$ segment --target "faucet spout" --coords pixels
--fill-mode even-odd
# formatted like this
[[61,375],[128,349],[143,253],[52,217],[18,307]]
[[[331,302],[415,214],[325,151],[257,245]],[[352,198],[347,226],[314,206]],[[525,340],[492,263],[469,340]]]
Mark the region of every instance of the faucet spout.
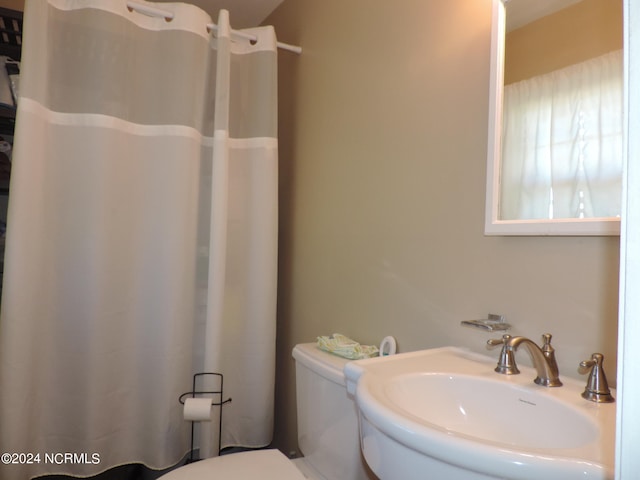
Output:
[[505,347],[515,352],[522,344],[526,347],[530,354],[533,362],[533,365],[537,372],[537,376],[534,381],[536,384],[548,387],[555,387],[563,385],[559,378],[559,371],[555,356],[555,352],[551,344],[551,334],[543,334],[544,344],[540,348],[534,341],[522,336],[510,337],[505,343]]

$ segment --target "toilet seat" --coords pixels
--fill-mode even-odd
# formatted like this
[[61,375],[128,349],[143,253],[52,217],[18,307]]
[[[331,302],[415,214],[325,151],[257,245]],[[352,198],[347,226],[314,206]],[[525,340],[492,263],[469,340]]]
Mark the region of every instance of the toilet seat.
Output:
[[263,480],[307,480],[303,475],[286,456],[276,449],[260,450],[230,454],[198,461],[176,469],[162,476],[160,480],[207,480],[213,478],[225,478],[229,480],[246,480],[259,478]]

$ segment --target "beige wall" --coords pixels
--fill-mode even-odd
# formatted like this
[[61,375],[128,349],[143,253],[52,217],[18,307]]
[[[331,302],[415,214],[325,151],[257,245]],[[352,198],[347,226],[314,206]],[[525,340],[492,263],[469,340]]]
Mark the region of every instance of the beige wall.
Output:
[[274,445],[286,452],[296,448],[294,371],[290,351],[295,343],[312,341],[319,335],[341,332],[365,343],[377,344],[385,335],[394,334],[402,351],[461,344],[483,353],[489,334],[461,327],[460,320],[478,318],[489,312],[503,313],[514,326],[513,332],[538,339],[543,332],[552,332],[562,375],[578,377],[577,364],[597,351],[604,353],[610,380],[615,379],[619,238],[531,238],[487,237],[483,236],[487,133],[491,1],[389,0],[286,0],[265,23],[274,24],[280,40],[303,46],[302,56],[280,51],[281,236],[278,334],[277,431]]
[[554,14],[549,15],[507,34],[505,46],[505,85],[546,73],[623,48],[623,0],[584,0]]

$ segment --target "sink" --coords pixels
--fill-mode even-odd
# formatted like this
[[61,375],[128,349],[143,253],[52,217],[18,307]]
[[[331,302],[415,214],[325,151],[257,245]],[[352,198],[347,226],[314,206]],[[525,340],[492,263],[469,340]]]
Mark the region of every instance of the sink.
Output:
[[348,390],[355,398],[359,413],[362,451],[367,463],[382,480],[400,478],[407,480],[429,478],[454,480],[515,479],[613,479],[615,424],[615,404],[595,404],[580,397],[586,383],[563,376],[563,387],[548,388],[534,384],[535,370],[521,365],[519,375],[502,375],[493,371],[497,358],[477,354],[455,346],[350,362],[345,368]]
[[461,435],[508,446],[518,446],[528,448],[576,448],[595,440],[598,432],[597,423],[586,414],[540,392],[511,385],[503,382],[466,375],[438,373],[418,373],[401,375],[389,381],[384,393],[390,401],[408,416],[430,424],[444,432]]

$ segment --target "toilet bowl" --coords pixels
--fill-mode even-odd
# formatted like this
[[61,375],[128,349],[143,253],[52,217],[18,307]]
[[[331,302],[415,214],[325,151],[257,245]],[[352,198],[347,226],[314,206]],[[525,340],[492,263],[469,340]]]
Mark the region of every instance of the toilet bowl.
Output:
[[296,369],[296,397],[298,420],[298,446],[304,456],[291,460],[276,449],[259,450],[225,455],[196,462],[176,469],[162,476],[160,480],[203,480],[212,478],[278,480],[368,480],[377,478],[367,469],[360,451],[356,407],[352,398],[347,395],[343,369],[348,360],[322,351],[313,343],[295,345],[293,352]]

